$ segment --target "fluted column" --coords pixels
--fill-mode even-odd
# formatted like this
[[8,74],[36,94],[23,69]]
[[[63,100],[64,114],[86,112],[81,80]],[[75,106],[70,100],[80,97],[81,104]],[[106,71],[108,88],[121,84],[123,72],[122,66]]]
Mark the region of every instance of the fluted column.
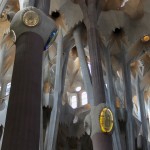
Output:
[[41,95],[41,84],[42,62],[42,52],[44,45],[43,41],[41,37],[35,33],[28,32],[21,35],[18,39],[16,43],[16,53],[13,73],[11,85],[10,95],[7,114],[4,135],[2,147],[2,150],[35,150],[39,149],[40,126],[40,117]]
[[47,48],[49,44],[51,44],[56,36],[57,28],[55,24],[52,19],[48,18],[43,12],[36,8],[32,7],[28,7],[16,13],[11,22],[10,26],[10,30],[13,30],[16,35],[16,53],[13,72],[11,85],[11,89],[10,94],[8,107],[3,142],[2,146],[2,150],[38,150],[40,145],[40,138],[41,104],[41,91],[42,69],[42,56],[44,48]]

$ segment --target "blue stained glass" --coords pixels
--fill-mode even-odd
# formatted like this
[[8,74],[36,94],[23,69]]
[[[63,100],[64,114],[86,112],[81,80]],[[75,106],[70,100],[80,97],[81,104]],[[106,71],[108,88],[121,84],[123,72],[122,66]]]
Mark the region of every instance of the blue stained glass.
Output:
[[58,31],[59,30],[55,29],[50,33],[50,35],[44,47],[44,50],[47,50],[55,39],[57,35]]

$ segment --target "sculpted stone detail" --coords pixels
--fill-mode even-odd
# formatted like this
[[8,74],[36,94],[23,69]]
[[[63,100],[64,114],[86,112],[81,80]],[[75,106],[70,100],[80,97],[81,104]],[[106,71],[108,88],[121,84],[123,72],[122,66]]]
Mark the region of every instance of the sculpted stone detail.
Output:
[[[47,44],[47,40],[48,41],[51,34],[54,30],[57,30],[57,28],[53,20],[47,16],[40,10],[34,7],[28,7],[24,9],[17,12],[13,18],[11,22],[10,29],[14,31],[16,35],[16,39],[18,39],[19,36],[25,32],[30,32],[28,31],[34,32],[41,36],[44,42],[44,44]],[[27,11],[28,13],[28,22],[27,19]],[[30,12],[30,16],[29,14]]]

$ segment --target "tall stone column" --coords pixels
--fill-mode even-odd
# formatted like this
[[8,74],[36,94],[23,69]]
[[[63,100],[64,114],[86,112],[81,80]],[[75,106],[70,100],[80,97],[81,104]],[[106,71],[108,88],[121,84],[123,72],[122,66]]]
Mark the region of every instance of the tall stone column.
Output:
[[[102,66],[101,59],[102,46],[102,42],[100,39],[97,23],[99,15],[102,10],[101,3],[102,5],[103,0],[73,0],[74,2],[79,4],[82,10],[84,18],[84,22],[86,26],[87,32],[87,37],[89,49],[90,58],[91,66],[92,79],[93,91],[93,98],[94,96],[93,104],[98,107],[98,105],[106,102],[105,91],[105,87],[104,83]],[[112,141],[111,134],[104,134],[100,132],[99,131],[99,123],[95,123],[93,118],[94,118],[99,115],[94,113],[97,113],[94,111],[95,107],[91,108],[91,124],[92,129],[90,130],[94,130],[97,129],[97,131],[92,132],[94,133],[91,137],[93,144],[93,149],[96,150],[103,149],[107,150],[111,150],[112,148]],[[98,121],[98,116],[97,119]]]
[[3,141],[2,146],[2,150],[38,150],[40,143],[40,123],[41,101],[41,90],[42,68],[42,53],[44,49],[45,45],[51,42],[53,30],[57,30],[54,22],[38,9],[31,7],[29,7],[18,12],[14,17],[11,23],[10,27],[16,34],[16,53],[13,72],[9,101],[7,114]]
[[56,145],[57,135],[59,124],[59,119],[61,111],[62,94],[61,93],[63,89],[62,86],[62,72],[63,56],[63,38],[61,30],[60,30],[58,38],[57,48],[57,52],[56,67],[55,79],[54,92],[54,103],[51,114],[50,121],[48,129],[48,134],[47,143],[45,147],[45,150],[54,150],[56,149]]
[[[133,150],[135,149],[135,145],[134,130],[133,117],[132,112],[133,108],[132,97],[131,80],[130,71],[130,65],[131,64],[127,63],[126,58],[126,54],[124,53],[122,53],[122,71],[124,82],[124,86],[125,90],[124,93],[126,102],[127,116],[126,135],[127,133],[127,146],[128,150]],[[124,48],[121,50],[125,52],[125,49]]]
[[41,84],[42,62],[42,51],[44,44],[43,40],[40,36],[32,32],[28,32],[21,35],[18,39],[16,43],[16,48],[17,46],[16,53],[14,67],[12,79],[12,84],[11,88],[8,108],[6,122],[2,147],[2,150],[14,150],[12,149],[21,150],[19,149],[26,150],[35,150],[39,148],[40,126],[40,115],[41,93]]
[[91,64],[92,80],[93,89],[94,103],[95,106],[99,104],[100,103],[104,103],[106,102],[105,95],[105,87],[104,83],[102,67],[101,60],[101,51],[103,50],[102,47],[102,42],[100,39],[97,23],[99,14],[100,14],[102,8],[98,7],[101,3],[97,0],[72,0],[75,2],[79,4],[82,10],[84,17],[84,22],[86,26],[87,32],[87,37],[89,49],[90,59]]
[[93,95],[93,91],[92,86],[90,73],[88,68],[88,64],[87,64],[85,55],[84,48],[82,42],[81,36],[81,32],[83,28],[82,27],[78,27],[74,30],[73,34],[75,41],[75,43],[76,45],[79,58],[80,61],[81,69],[83,76],[84,85],[87,92],[88,100],[88,102],[92,105],[94,105]]
[[115,122],[114,126],[115,126],[114,132],[112,136],[115,149],[116,150],[122,150],[126,148],[124,148],[122,142],[123,144],[120,134],[120,129],[118,121],[117,112],[115,106],[115,98],[114,87],[113,78],[112,69],[111,58],[110,51],[112,44],[111,46],[111,42],[110,41],[105,49],[104,53],[105,61],[106,74],[107,78],[108,95],[108,97],[109,100],[108,101],[109,105],[112,110],[114,114],[114,124]]
[[148,128],[147,123],[146,112],[145,108],[144,99],[143,91],[140,87],[140,79],[138,73],[136,76],[136,90],[137,98],[139,102],[139,104],[141,115],[142,128],[143,140],[143,147],[141,147],[145,150],[149,150],[148,143]]

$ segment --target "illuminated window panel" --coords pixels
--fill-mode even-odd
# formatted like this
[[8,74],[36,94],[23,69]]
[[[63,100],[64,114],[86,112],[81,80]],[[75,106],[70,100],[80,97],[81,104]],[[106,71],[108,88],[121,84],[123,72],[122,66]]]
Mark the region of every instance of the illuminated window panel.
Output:
[[88,103],[87,94],[86,92],[83,92],[81,96],[82,101],[82,105],[86,105]]
[[8,83],[6,89],[6,95],[9,95],[11,86],[11,83]]
[[70,100],[70,104],[73,109],[77,108],[77,97],[78,96],[75,95],[71,96]]
[[91,65],[92,64],[88,63],[88,67],[91,75]]

